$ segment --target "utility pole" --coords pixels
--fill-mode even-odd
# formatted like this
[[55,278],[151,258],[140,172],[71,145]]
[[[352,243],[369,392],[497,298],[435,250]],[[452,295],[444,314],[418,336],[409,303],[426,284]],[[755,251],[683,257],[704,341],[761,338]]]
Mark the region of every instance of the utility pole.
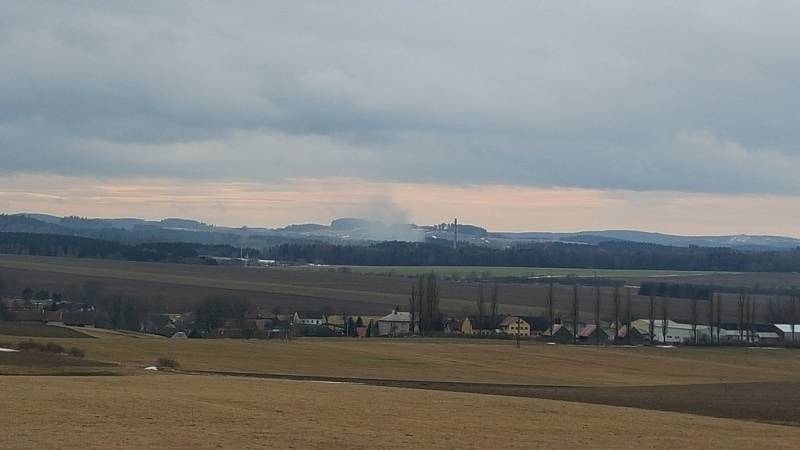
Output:
[[520,348],[521,322],[521,320],[519,316],[517,316],[516,343],[516,348]]

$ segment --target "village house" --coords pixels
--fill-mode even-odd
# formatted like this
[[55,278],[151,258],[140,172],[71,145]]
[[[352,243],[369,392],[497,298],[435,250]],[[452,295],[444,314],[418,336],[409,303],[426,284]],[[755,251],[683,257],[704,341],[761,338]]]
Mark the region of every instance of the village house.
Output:
[[531,328],[529,323],[518,316],[507,316],[496,326],[503,334],[516,336],[527,337],[531,335]]
[[575,337],[573,331],[568,327],[564,325],[560,324],[554,324],[551,329],[545,330],[541,335],[550,342],[566,344],[575,342]]
[[[653,338],[655,343],[664,344],[689,344],[694,343],[694,332],[691,324],[680,323],[670,320],[666,320],[666,336],[664,336],[664,321],[657,318],[654,322]],[[711,337],[711,329],[706,325],[696,325],[697,343],[710,341]],[[644,335],[649,336],[649,321],[644,319],[640,319],[632,322],[632,326],[636,328]]]
[[627,325],[622,325],[617,333],[614,341],[616,344],[629,345],[642,345],[646,342],[649,337],[643,334],[635,327],[631,326],[629,330]]
[[411,320],[411,316],[410,312],[403,312],[393,309],[391,313],[381,318],[377,321],[378,327],[378,336],[399,336],[412,334]]
[[327,323],[327,319],[324,313],[317,312],[295,312],[291,322],[296,325],[298,324],[303,325],[321,326]]
[[497,326],[499,324],[495,318],[487,317],[480,318],[472,317],[467,317],[461,324],[461,333],[464,335],[495,335],[501,333]]
[[586,344],[593,344],[597,343],[602,344],[607,344],[611,337],[603,328],[593,324],[589,324],[581,329],[578,334],[578,342]]
[[449,318],[444,322],[443,327],[444,333],[448,335],[457,335],[462,333],[462,322],[455,318]]
[[792,345],[800,343],[800,324],[774,324],[777,333],[781,336],[783,343],[788,345]]

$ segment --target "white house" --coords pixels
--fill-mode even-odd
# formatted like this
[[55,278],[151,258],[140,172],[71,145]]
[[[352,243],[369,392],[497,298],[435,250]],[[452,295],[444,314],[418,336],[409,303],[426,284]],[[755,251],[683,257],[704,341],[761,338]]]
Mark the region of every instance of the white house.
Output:
[[783,338],[783,342],[789,344],[800,343],[800,324],[775,324],[775,329],[776,327]]
[[[665,344],[673,344],[692,343],[694,339],[694,335],[691,324],[687,324],[676,322],[671,320],[667,320],[666,325],[666,336],[664,336],[663,329],[664,320],[659,319],[654,321],[654,339],[656,343]],[[697,332],[697,342],[699,343],[710,339],[711,335],[710,328],[706,325],[697,324],[696,328]],[[649,336],[649,320],[640,319],[632,322],[632,326],[636,328],[642,335]]]
[[323,325],[327,323],[327,319],[324,314],[316,313],[305,313],[295,312],[291,322],[295,324],[306,325],[314,325],[319,326]]
[[392,313],[381,318],[377,321],[378,327],[378,334],[381,336],[394,336],[411,334],[411,316],[410,312],[402,312],[393,310]]

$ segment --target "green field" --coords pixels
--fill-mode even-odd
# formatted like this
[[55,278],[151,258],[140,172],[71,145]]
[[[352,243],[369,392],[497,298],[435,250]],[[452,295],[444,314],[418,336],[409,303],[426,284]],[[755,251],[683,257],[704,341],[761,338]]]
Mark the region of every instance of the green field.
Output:
[[335,266],[335,268],[343,267],[357,273],[403,276],[412,276],[432,272],[444,276],[458,276],[462,278],[471,278],[486,275],[490,277],[543,277],[548,276],[561,277],[570,276],[583,277],[630,278],[665,277],[682,276],[696,276],[713,274],[713,272],[657,270],[627,270],[605,269],[559,268],[529,267],[503,267],[481,266]]

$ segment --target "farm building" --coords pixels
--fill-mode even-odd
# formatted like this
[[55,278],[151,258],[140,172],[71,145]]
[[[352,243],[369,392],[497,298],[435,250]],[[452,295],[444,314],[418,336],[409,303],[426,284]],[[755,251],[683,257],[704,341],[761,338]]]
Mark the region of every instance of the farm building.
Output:
[[401,312],[393,309],[392,313],[381,318],[377,321],[378,327],[378,332],[379,336],[394,336],[407,335],[411,334],[411,316],[410,312]]
[[531,328],[528,322],[517,316],[506,316],[496,327],[504,334],[511,335],[530,336],[531,332]]
[[552,328],[547,330],[542,333],[542,336],[546,338],[551,342],[560,343],[573,343],[575,339],[574,333],[569,327],[559,324],[554,324]]
[[[680,323],[670,320],[666,320],[666,337],[664,334],[664,320],[658,319],[654,321],[654,339],[655,343],[666,344],[675,344],[692,343],[694,340],[694,334],[691,324]],[[710,339],[710,331],[708,325],[697,325],[697,342],[700,343]],[[649,320],[640,319],[632,322],[632,326],[636,328],[644,335],[649,335]]]
[[578,334],[578,340],[580,343],[593,344],[598,343],[603,344],[607,344],[611,338],[609,334],[601,327],[594,324],[590,324],[581,329]]
[[462,333],[462,321],[455,318],[448,318],[444,323],[443,327],[444,333],[449,335],[460,334]]
[[465,335],[495,335],[500,333],[498,326],[498,322],[495,318],[487,317],[480,318],[474,317],[467,317],[461,324],[461,332]]
[[647,340],[649,336],[645,336],[635,327],[631,326],[629,332],[627,325],[622,325],[619,330],[616,337],[614,342],[617,344],[632,345],[640,345],[644,344]]
[[317,312],[295,312],[292,321],[293,324],[308,325],[314,325],[319,326],[323,325],[327,323],[327,319],[324,314]]
[[784,343],[789,345],[794,344],[800,343],[800,324],[775,324],[774,326],[777,330],[778,334],[780,334]]

